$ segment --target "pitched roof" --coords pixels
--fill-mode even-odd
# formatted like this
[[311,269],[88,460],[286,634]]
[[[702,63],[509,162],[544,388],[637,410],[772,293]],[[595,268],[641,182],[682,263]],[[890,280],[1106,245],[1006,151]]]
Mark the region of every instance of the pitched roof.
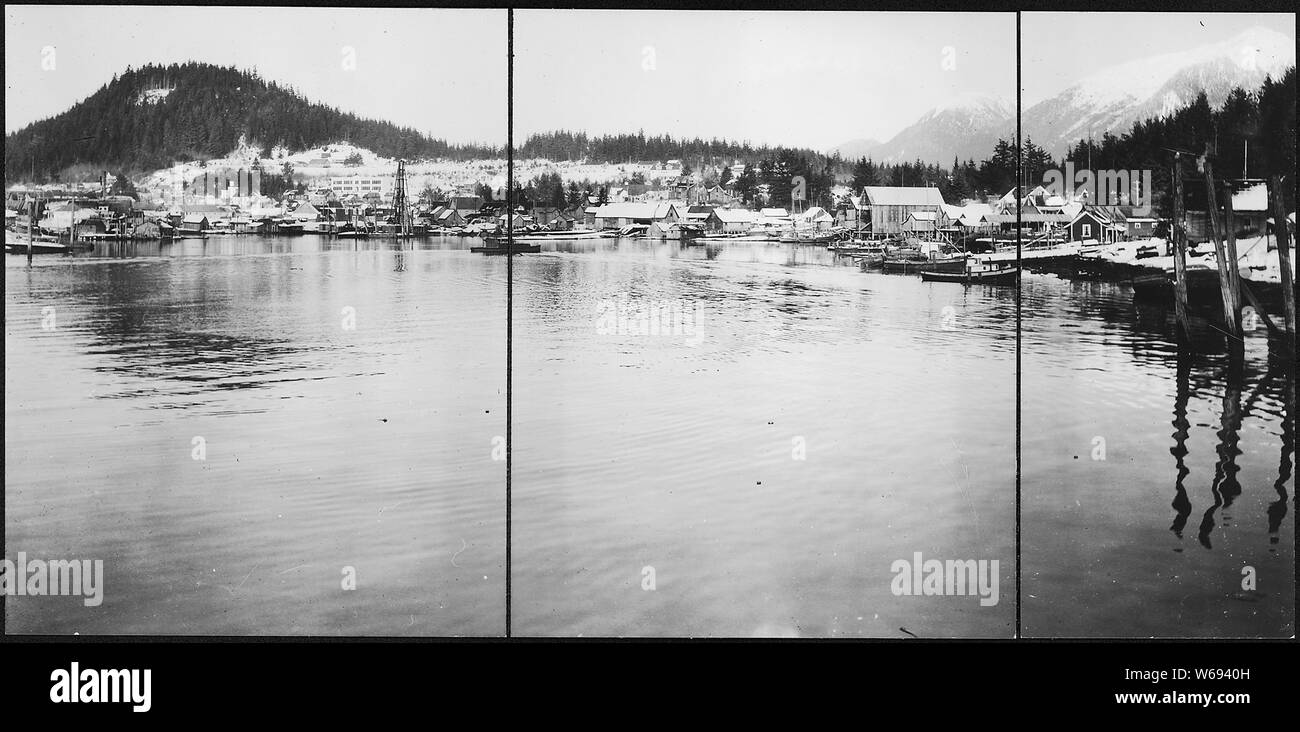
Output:
[[723,223],[748,223],[754,220],[754,212],[746,209],[728,209],[720,208],[713,211],[713,215],[717,216]]
[[1248,183],[1241,188],[1232,192],[1232,205],[1234,212],[1264,212],[1269,210],[1267,183],[1261,181]]
[[[1071,218],[1063,214],[1047,213],[1022,213],[1019,220],[1023,223],[1063,223],[1071,222]],[[1014,213],[1009,214],[984,214],[982,218],[991,224],[1016,223],[1017,217]]]
[[675,204],[671,202],[621,202],[607,204],[598,208],[595,213],[596,217],[607,218],[627,218],[656,219],[666,217],[670,211],[675,210]]
[[933,206],[941,206],[944,202],[942,196],[937,188],[926,187],[865,186],[865,193],[871,205]]

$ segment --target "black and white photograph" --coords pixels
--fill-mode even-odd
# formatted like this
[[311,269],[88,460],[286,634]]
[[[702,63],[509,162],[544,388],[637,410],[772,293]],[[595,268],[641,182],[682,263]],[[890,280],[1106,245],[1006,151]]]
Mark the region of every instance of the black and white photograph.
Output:
[[1295,635],[1295,352],[1285,333],[1294,333],[1294,259],[1280,242],[1294,241],[1296,16],[1257,14],[1087,14],[1023,13],[1022,17],[1022,187],[1003,204],[1021,226],[1022,588],[1022,634],[1026,637],[1289,638]]
[[[997,678],[975,671],[974,652],[1006,654],[1007,665],[1036,669],[1032,648],[1062,653],[1062,686],[1083,706],[1281,703],[1253,654],[1295,643],[1296,567],[1296,13],[1192,4],[1178,13],[1136,2],[1125,8],[641,8],[7,5],[5,9],[4,497],[0,513],[0,642],[41,660],[33,673],[46,710],[76,701],[151,708],[149,669],[96,667],[154,644],[203,655],[258,647],[245,667],[252,685],[288,675],[385,684],[388,654],[477,679],[438,649],[476,644],[854,645],[866,653],[940,645],[945,656],[911,656],[939,689],[965,683],[953,706]],[[868,680],[897,686],[912,670],[879,656]],[[1090,667],[1065,662],[1086,647],[1114,654]]]
[[507,34],[505,11],[15,6],[6,7],[5,561],[7,634],[492,636],[505,634],[505,403],[507,278],[504,258],[476,253],[497,225],[492,192],[506,182]]
[[[514,264],[513,624],[519,634],[771,637],[1010,637],[1014,636],[1015,253],[977,265],[978,287],[967,282],[966,252],[979,244],[958,222],[987,213],[982,198],[1015,186],[1014,159],[971,165],[1015,143],[1014,16],[839,13],[520,11],[515,14],[515,179],[528,209],[560,217],[554,231],[518,237],[540,248]],[[553,41],[574,27],[586,32],[563,47]]]

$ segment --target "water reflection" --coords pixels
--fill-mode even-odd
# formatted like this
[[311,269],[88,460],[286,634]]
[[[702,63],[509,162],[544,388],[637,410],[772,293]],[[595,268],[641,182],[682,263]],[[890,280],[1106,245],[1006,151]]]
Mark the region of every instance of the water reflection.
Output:
[[[1192,509],[1184,483],[1185,478],[1191,473],[1184,460],[1188,453],[1186,444],[1189,434],[1190,423],[1187,418],[1187,410],[1190,393],[1189,380],[1192,364],[1191,354],[1184,353],[1178,358],[1177,373],[1177,390],[1174,409],[1175,446],[1170,450],[1176,459],[1175,497],[1171,505],[1175,510],[1175,515],[1170,529],[1179,540],[1183,538],[1183,532]],[[1177,546],[1174,551],[1181,552],[1183,547]]]
[[1278,499],[1268,505],[1268,519],[1269,543],[1274,546],[1270,548],[1270,552],[1276,552],[1276,546],[1279,542],[1279,531],[1283,520],[1287,514],[1287,482],[1291,479],[1293,470],[1293,458],[1295,450],[1295,379],[1286,379],[1284,387],[1284,395],[1286,410],[1282,424],[1282,445],[1278,471],[1278,477],[1273,486]]
[[[903,637],[902,628],[923,637],[1009,637],[1014,631],[1014,407],[1014,293],[1004,289],[923,282],[917,277],[867,273],[821,248],[747,242],[684,248],[673,243],[606,241],[545,242],[543,252],[514,262],[514,623],[519,635],[769,635]],[[890,591],[890,563],[920,550],[928,556],[1000,559],[1002,602],[986,609],[964,597],[898,597]],[[597,304],[621,299],[699,304],[701,328],[696,338],[603,335],[596,330]],[[641,589],[646,566],[656,570],[657,590]],[[944,329],[944,308],[957,312],[957,327]]]
[[[108,590],[100,608],[34,600],[5,603],[7,629],[15,633],[87,634],[492,635],[504,633],[504,464],[485,458],[492,436],[504,434],[505,262],[464,252],[462,242],[333,242],[314,237],[284,238],[232,237],[177,245],[131,244],[90,257],[6,258],[5,555],[102,558]],[[341,569],[356,570],[357,592],[340,591]],[[46,307],[57,311],[57,328],[40,327]]]
[[[1294,630],[1294,523],[1285,520],[1294,500],[1292,465],[1294,450],[1294,367],[1265,329],[1247,333],[1234,346],[1209,317],[1193,317],[1191,338],[1180,342],[1173,310],[1159,303],[1135,301],[1128,287],[1098,282],[1080,283],[1030,274],[1023,285],[1022,376],[1024,627],[1027,636],[1287,637]],[[1108,448],[1104,459],[1087,459],[1086,447],[1100,437]],[[1244,589],[1242,567],[1257,571],[1258,590]],[[1186,551],[1187,532],[1194,531],[1196,551]],[[1150,552],[1151,544],[1167,548],[1172,534],[1174,551]],[[1239,602],[1251,603],[1250,612],[1239,612]]]

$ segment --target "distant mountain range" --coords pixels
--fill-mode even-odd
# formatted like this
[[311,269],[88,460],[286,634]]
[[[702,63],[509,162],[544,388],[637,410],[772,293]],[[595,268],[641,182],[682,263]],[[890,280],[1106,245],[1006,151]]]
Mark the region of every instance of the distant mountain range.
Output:
[[[1024,109],[1021,122],[1024,135],[1057,157],[1080,139],[1127,132],[1135,122],[1146,118],[1164,115],[1191,103],[1204,90],[1212,106],[1219,106],[1235,86],[1255,91],[1269,74],[1276,78],[1296,62],[1295,42],[1281,32],[1255,27],[1225,41],[1120,64],[1099,71]],[[929,163],[950,164],[954,158],[982,160],[989,156],[998,138],[1013,140],[1016,127],[1014,102],[986,95],[964,95],[930,111],[888,141],[852,140],[831,149],[846,158],[870,157],[876,161],[896,163],[920,159]]]
[[993,95],[972,93],[958,96],[927,112],[914,123],[884,143],[871,140],[854,140],[833,149],[846,159],[869,157],[876,162],[893,163],[911,162],[918,159],[932,163],[950,164],[955,156],[963,160],[972,159],[981,160],[989,156],[999,137],[1010,140],[1015,134],[1015,101]]
[[1056,156],[1064,153],[1067,147],[1090,135],[1096,139],[1106,132],[1121,134],[1130,130],[1134,123],[1147,118],[1166,115],[1193,102],[1202,90],[1213,108],[1220,106],[1235,86],[1254,92],[1270,74],[1276,79],[1296,61],[1295,42],[1283,34],[1263,28],[1252,28],[1226,41],[1130,62],[1104,69],[1072,85],[1054,96],[1028,107],[1021,118],[1024,134]]

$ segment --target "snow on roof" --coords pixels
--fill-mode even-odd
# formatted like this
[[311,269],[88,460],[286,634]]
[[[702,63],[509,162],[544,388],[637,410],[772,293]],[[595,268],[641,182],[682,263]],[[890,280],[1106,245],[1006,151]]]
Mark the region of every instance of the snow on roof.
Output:
[[1260,212],[1268,210],[1268,197],[1267,184],[1261,181],[1247,186],[1232,193],[1232,207],[1235,212]]
[[670,211],[674,210],[675,204],[671,202],[622,202],[607,204],[598,208],[595,213],[597,217],[608,218],[631,218],[654,219],[666,217]]
[[726,209],[720,208],[714,210],[714,214],[724,223],[747,223],[754,221],[754,212],[744,209]]
[[868,199],[872,205],[934,206],[939,206],[945,203],[938,189],[930,187],[866,186],[865,192]]

